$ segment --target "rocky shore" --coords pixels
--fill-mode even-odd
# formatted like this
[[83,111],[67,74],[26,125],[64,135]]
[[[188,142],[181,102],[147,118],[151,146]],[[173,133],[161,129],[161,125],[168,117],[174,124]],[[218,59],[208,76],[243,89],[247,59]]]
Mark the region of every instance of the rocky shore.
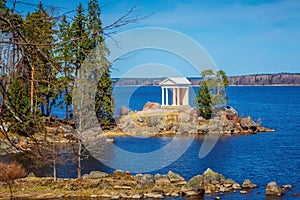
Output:
[[[241,185],[232,179],[226,178],[222,175],[208,168],[203,174],[195,176],[187,181],[181,176],[171,171],[164,175],[158,174],[154,175],[148,174],[140,174],[132,175],[128,172],[117,170],[111,174],[97,171],[93,171],[85,175],[80,179],[58,179],[55,181],[51,178],[38,178],[31,174],[25,178],[19,179],[15,182],[14,189],[14,198],[41,199],[68,198],[73,198],[114,199],[153,199],[185,197],[199,197],[205,194],[214,194],[216,199],[221,199],[220,196],[235,192],[245,196],[252,189],[258,187],[249,180],[245,180]],[[286,190],[290,190],[293,186],[287,185],[280,187],[275,182],[271,182],[266,187],[266,196],[280,196],[284,194]],[[0,188],[0,199],[9,199],[9,191],[4,184]],[[298,196],[295,192],[293,196]]]
[[[142,111],[133,111],[129,112],[127,108],[123,108],[121,116],[116,119],[116,127],[104,131],[98,136],[106,138],[107,142],[113,142],[115,137],[139,136],[144,137],[154,137],[167,136],[171,137],[176,136],[183,136],[202,137],[208,134],[215,134],[221,136],[234,136],[255,134],[261,132],[274,132],[274,130],[262,126],[259,121],[255,122],[250,116],[246,117],[241,117],[235,109],[228,106],[214,110],[212,119],[205,119],[199,116],[199,114],[197,110],[188,106],[178,107],[161,107],[160,103],[147,102]],[[77,143],[77,134],[76,129],[72,126],[58,121],[56,122],[45,126],[45,132],[36,134],[34,143],[44,143],[45,137],[49,143],[50,142],[64,144]],[[30,151],[33,145],[33,141],[25,137],[15,135],[10,137],[11,144],[5,139],[0,139],[0,155],[14,154],[23,151]]]
[[235,109],[229,106],[217,109],[214,110],[212,119],[205,119],[201,117],[200,118],[197,109],[186,106],[180,107],[171,106],[167,107],[161,107],[160,103],[147,102],[142,111],[126,112],[116,121],[120,130],[130,135],[146,136],[150,134],[155,135],[172,135],[176,134],[183,135],[195,135],[218,134],[225,136],[238,135],[248,135],[260,132],[274,132],[274,130],[262,126],[259,121],[255,122],[250,116],[246,117],[241,117]]

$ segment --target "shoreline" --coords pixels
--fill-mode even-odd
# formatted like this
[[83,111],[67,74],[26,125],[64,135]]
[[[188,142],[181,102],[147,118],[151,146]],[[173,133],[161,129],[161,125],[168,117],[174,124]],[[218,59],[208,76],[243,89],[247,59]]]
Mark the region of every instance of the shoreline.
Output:
[[[82,198],[87,199],[91,198],[96,199],[145,199],[180,198],[204,198],[204,195],[212,195],[216,198],[227,194],[238,193],[247,197],[247,194],[255,192],[256,188],[261,187],[253,183],[245,177],[243,183],[238,183],[230,178],[222,176],[223,175],[209,168],[201,174],[195,176],[188,180],[186,180],[179,174],[170,171],[166,174],[137,174],[133,175],[128,171],[116,170],[110,174],[98,171],[92,171],[88,174],[83,175],[81,179],[73,178],[57,178],[55,181],[53,177],[36,177],[32,173],[24,178],[17,179],[13,187],[13,198],[30,199],[43,199]],[[278,186],[276,182],[265,183],[266,187],[264,196],[269,197],[278,197],[284,195],[284,193],[293,193],[292,196],[299,196],[298,191],[291,190],[293,186],[285,183],[287,185]],[[7,186],[3,182],[0,188],[0,199],[9,199],[9,190]],[[257,195],[263,195],[259,192],[256,192]],[[270,184],[277,188],[269,187]]]

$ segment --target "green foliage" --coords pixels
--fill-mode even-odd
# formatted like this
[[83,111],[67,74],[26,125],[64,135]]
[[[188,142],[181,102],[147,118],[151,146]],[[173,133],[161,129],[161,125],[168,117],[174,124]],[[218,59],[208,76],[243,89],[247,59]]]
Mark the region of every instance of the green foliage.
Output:
[[227,87],[229,85],[229,81],[227,76],[225,72],[223,70],[219,70],[218,72],[217,70],[216,76],[218,79],[222,81],[222,85],[225,87]]
[[9,128],[9,132],[17,133],[23,135],[28,135],[27,128],[28,127],[33,127],[33,116],[30,110],[29,100],[29,96],[24,83],[21,79],[17,77],[17,78],[14,79],[8,92],[8,97],[7,106],[4,119],[9,125],[8,130]]
[[229,83],[228,79],[225,72],[222,70],[220,70],[215,73],[211,70],[205,70],[201,72],[201,75],[203,79],[199,84],[200,86],[198,90],[198,94],[196,95],[195,102],[196,106],[199,111],[201,116],[206,119],[212,118],[211,117],[213,108],[226,103],[228,102],[228,100],[225,94],[225,90]]
[[58,79],[60,96],[64,96],[64,97],[63,101],[59,102],[59,104],[62,108],[63,103],[65,103],[65,116],[66,120],[68,120],[69,114],[68,116],[69,108],[69,107],[72,103],[72,95],[71,97],[72,84],[70,84],[74,82],[74,76],[75,68],[73,64],[72,63],[74,59],[73,53],[72,50],[72,42],[70,41],[72,38],[71,29],[71,25],[69,21],[67,19],[64,15],[59,25],[59,29],[58,36],[59,37],[61,41],[61,45],[58,46],[56,51],[57,57],[56,57],[58,65],[59,65],[60,69],[60,76]]
[[96,54],[100,60],[101,66],[101,74],[100,78],[98,82],[96,94],[95,99],[95,108],[97,117],[101,127],[105,128],[109,126],[113,123],[113,113],[115,104],[114,103],[112,92],[112,81],[110,77],[110,63],[106,60],[105,56],[107,55],[108,51],[103,41],[103,36],[102,38],[103,33],[102,24],[100,17],[101,11],[97,0],[90,0],[88,3],[87,26],[87,29],[89,37],[89,48],[92,50],[98,46]]
[[206,83],[206,81],[202,81],[198,90],[198,95],[197,93],[195,101],[196,105],[196,106],[199,112],[200,112],[200,116],[201,116],[206,119],[210,119],[212,114],[212,106],[210,93],[208,87]]
[[202,77],[205,77],[214,75],[214,72],[210,69],[209,69],[202,71],[201,74]]
[[71,32],[73,41],[72,44],[72,50],[74,53],[74,58],[75,60],[73,62],[76,68],[75,72],[75,76],[77,76],[77,72],[80,68],[82,63],[86,57],[89,52],[90,52],[88,48],[88,37],[86,27],[86,17],[84,13],[84,9],[81,3],[80,3],[77,8],[75,17],[74,15],[74,20],[71,26]]
[[88,3],[87,25],[87,28],[89,36],[89,45],[91,45],[91,49],[92,49],[98,46],[103,42],[103,39],[102,34],[103,36],[102,22],[100,17],[101,11],[97,0],[90,0]]
[[109,69],[105,69],[101,76],[97,86],[97,90],[95,98],[95,102],[96,114],[101,127],[105,128],[109,126],[113,123],[113,119],[114,103],[112,92],[112,81],[110,77],[110,73]]
[[[56,65],[52,48],[51,46],[43,45],[37,48],[33,47],[31,50],[31,66],[34,66],[34,71],[35,99],[36,105],[34,111],[36,114],[39,107],[43,116],[49,116],[52,108],[58,96],[58,87],[57,74],[59,73],[59,69],[54,65]],[[50,16],[41,3],[40,3],[36,11],[27,15],[24,23],[25,35],[27,42],[42,44],[50,44],[54,42],[54,34],[57,34],[54,30],[55,23],[53,17]]]
[[[104,67],[99,77],[95,105],[98,118],[102,126],[109,126],[113,116],[114,104],[112,93],[112,82],[110,76],[110,65],[106,58],[109,51],[104,43],[101,16],[101,10],[97,0],[90,0],[87,5],[87,11],[80,2],[74,16],[70,21],[65,15],[57,22],[58,18],[54,18],[41,3],[37,7],[33,12],[29,12],[26,17],[13,13],[13,10],[6,7],[6,0],[0,0],[0,16],[10,21],[0,20],[1,30],[6,36],[11,37],[10,41],[16,42],[7,49],[17,49],[11,55],[15,56],[14,58],[22,57],[21,62],[16,65],[14,69],[7,70],[8,78],[4,81],[12,82],[8,77],[13,77],[17,74],[23,77],[22,83],[26,89],[24,90],[18,85],[21,80],[14,80],[13,83],[10,88],[15,92],[15,88],[19,88],[21,97],[24,101],[18,99],[14,100],[22,102],[10,102],[14,105],[7,105],[13,109],[9,111],[9,117],[5,120],[12,121],[17,124],[24,121],[26,125],[34,126],[32,123],[27,125],[27,120],[23,120],[23,115],[33,118],[40,116],[49,116],[54,105],[66,105],[66,119],[68,119],[68,107],[72,102],[72,89],[75,79],[78,75],[78,71],[81,67],[84,61],[95,48],[101,45],[99,56]],[[15,126],[10,128],[20,132],[25,127],[20,127],[18,131]],[[64,99],[58,103],[57,101],[58,97],[64,95]],[[33,83],[33,96],[30,91],[31,87],[31,83]],[[12,110],[20,110],[21,116]],[[32,98],[34,106],[29,109]],[[9,92],[4,90],[1,93]],[[11,95],[1,95],[6,97]]]

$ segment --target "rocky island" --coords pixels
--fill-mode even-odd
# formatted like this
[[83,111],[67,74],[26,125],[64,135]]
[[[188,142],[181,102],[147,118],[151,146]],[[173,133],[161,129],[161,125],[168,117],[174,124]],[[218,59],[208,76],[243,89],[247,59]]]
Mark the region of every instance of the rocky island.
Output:
[[180,135],[194,135],[203,136],[207,134],[217,134],[225,136],[238,135],[248,135],[260,132],[274,132],[274,129],[267,128],[256,122],[254,122],[250,116],[246,117],[240,117],[235,109],[229,106],[216,109],[214,109],[212,119],[205,119],[201,117],[196,109],[188,106],[176,106],[162,107],[159,103],[147,102],[142,111],[126,112],[117,120],[118,128],[125,133],[131,135],[142,136],[157,135],[155,136]]

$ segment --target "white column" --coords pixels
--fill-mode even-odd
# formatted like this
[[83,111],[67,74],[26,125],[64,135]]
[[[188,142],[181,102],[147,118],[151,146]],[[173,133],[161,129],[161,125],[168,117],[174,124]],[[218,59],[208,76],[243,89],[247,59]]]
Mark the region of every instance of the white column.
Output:
[[166,106],[168,106],[169,105],[168,100],[168,88],[166,88]]
[[189,105],[189,103],[188,100],[189,102],[188,96],[189,92],[189,88],[184,88],[183,104],[185,105]]
[[165,88],[161,87],[162,91],[162,104],[160,105],[164,106],[164,89]]
[[176,94],[175,93],[176,91],[173,87],[172,90],[172,105],[176,105]]
[[189,86],[186,90],[186,105],[189,105]]
[[177,104],[179,107],[180,103],[180,88],[177,88]]

